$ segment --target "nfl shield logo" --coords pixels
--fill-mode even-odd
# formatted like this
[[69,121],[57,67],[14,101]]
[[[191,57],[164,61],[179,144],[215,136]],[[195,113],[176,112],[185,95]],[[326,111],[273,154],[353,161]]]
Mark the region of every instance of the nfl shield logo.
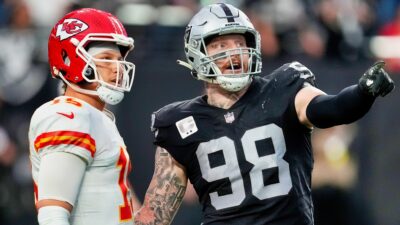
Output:
[[234,113],[232,112],[228,112],[228,113],[224,115],[226,123],[231,123],[235,120]]

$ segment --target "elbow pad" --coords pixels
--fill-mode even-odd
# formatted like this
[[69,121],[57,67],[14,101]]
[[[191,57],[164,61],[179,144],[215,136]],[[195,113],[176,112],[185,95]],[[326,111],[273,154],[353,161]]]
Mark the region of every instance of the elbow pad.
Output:
[[338,125],[351,123],[361,118],[368,112],[374,101],[375,97],[367,95],[362,92],[357,85],[353,85],[342,90],[339,94],[335,95],[321,95],[317,96],[311,101],[307,107],[306,112],[307,117],[310,122],[316,127],[321,128],[326,128]]

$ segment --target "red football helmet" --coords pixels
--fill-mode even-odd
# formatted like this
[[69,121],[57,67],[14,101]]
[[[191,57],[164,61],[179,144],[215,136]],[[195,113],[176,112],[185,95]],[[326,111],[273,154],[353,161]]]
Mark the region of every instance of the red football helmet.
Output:
[[[135,65],[125,60],[128,54],[134,47],[132,38],[128,37],[125,29],[121,22],[114,16],[110,13],[95,9],[89,8],[85,8],[70,12],[59,21],[52,29],[49,37],[48,48],[48,54],[51,71],[52,76],[60,78],[69,85],[84,82],[97,82],[106,87],[121,92],[126,91],[130,91],[133,81]],[[88,46],[92,42],[108,42],[115,43],[118,47],[124,60],[119,61],[111,60],[118,64],[123,71],[121,71],[122,76],[120,81],[115,84],[111,84],[104,82],[96,70],[95,59],[87,52]],[[75,85],[71,85],[80,91],[88,93],[88,90],[83,90]]]

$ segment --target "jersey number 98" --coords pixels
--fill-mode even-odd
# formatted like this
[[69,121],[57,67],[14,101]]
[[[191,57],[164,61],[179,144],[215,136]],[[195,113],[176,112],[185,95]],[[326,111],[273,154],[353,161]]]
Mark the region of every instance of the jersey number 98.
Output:
[[[283,132],[281,128],[274,124],[269,124],[246,131],[242,137],[241,140],[246,161],[250,162],[254,166],[249,173],[251,184],[252,194],[257,198],[261,200],[278,196],[287,195],[292,187],[292,182],[290,174],[289,165],[283,158],[286,151],[286,147]],[[233,140],[225,136],[199,144],[196,153],[203,178],[207,181],[211,182],[226,178],[230,180],[232,192],[233,193],[219,196],[217,192],[210,193],[211,204],[218,210],[237,206],[241,204],[246,196],[244,184],[240,169],[235,147]],[[261,140],[271,138],[275,152],[274,154],[259,156],[255,142]],[[263,170],[272,168],[278,168],[279,183],[264,185]],[[225,161],[225,164],[217,167],[211,168],[208,155],[221,150],[222,150]]]

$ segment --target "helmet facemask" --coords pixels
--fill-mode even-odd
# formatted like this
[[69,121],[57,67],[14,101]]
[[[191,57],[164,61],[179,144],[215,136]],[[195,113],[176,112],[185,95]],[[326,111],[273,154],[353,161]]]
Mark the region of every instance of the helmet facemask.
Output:
[[[130,92],[134,78],[135,68],[134,64],[125,60],[128,54],[133,48],[133,40],[130,38],[115,34],[89,34],[80,42],[76,48],[76,53],[86,64],[82,72],[83,80],[89,83],[98,83],[99,85],[96,91],[87,90],[79,87],[74,87],[77,91],[88,94],[97,95],[105,102],[113,105],[118,103],[123,99],[124,93],[122,92]],[[94,57],[96,54],[100,54],[102,50],[116,50],[121,52],[122,60],[98,59]],[[99,68],[100,65],[116,68],[116,77],[110,82],[104,79]],[[92,45],[96,46],[97,50],[91,52]]]
[[[133,63],[126,61],[126,57],[133,47],[133,40],[119,35],[111,34],[106,34],[114,37],[111,39],[107,38],[101,34],[96,34],[92,35],[89,35],[82,40],[77,47],[76,50],[77,55],[87,63],[82,72],[82,76],[84,80],[90,83],[97,82],[101,85],[116,91],[125,92],[130,92],[134,78],[135,66]],[[104,65],[116,67],[116,73],[117,75],[113,83],[106,82],[99,72],[98,65]],[[94,57],[96,55],[107,49],[121,51],[122,60],[98,59]],[[98,49],[93,51],[93,47]]]
[[[226,50],[210,56],[209,57],[207,53],[204,57],[200,58],[201,63],[199,65],[200,76],[206,77],[208,79],[215,80],[220,86],[229,91],[239,91],[251,81],[251,76],[255,74],[259,73],[259,68],[253,63],[258,61],[259,57],[254,49],[245,47],[247,48],[238,48]],[[230,73],[222,73],[218,65],[221,61],[224,71],[230,71]]]
[[[246,45],[250,47],[233,48],[219,52],[215,54],[209,54],[206,49],[207,44],[209,43],[210,37],[206,38],[201,38],[201,44],[200,49],[195,49],[199,52],[199,63],[193,68],[197,73],[199,79],[212,83],[216,83],[226,90],[233,92],[239,91],[245,87],[251,80],[251,76],[261,72],[261,57],[260,52],[249,44]],[[220,67],[224,69],[224,74],[221,70]],[[246,43],[248,43],[247,38],[246,37]],[[227,33],[230,34],[237,34],[235,33]]]
[[[94,56],[89,56],[87,64],[83,72],[83,77],[86,82],[93,83],[97,82],[101,85],[111,89],[122,92],[127,92],[131,90],[135,68],[134,64],[130,62],[119,60],[99,59],[92,57]],[[115,79],[111,83],[104,79],[103,75],[101,73],[100,69],[103,65],[108,67],[111,66],[116,68],[116,75]]]

